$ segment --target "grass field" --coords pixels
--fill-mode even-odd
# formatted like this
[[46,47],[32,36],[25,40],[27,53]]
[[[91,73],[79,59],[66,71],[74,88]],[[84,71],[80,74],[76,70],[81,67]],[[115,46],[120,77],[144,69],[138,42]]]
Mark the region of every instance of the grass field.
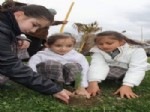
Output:
[[69,105],[64,104],[61,102],[55,99],[51,96],[46,96],[33,91],[26,88],[21,85],[15,83],[10,81],[11,82],[6,83],[6,85],[0,86],[0,112],[150,112],[150,70],[148,73],[147,71],[145,78],[140,86],[133,89],[135,93],[136,93],[141,97],[134,99],[129,99],[131,100],[125,99],[121,99],[111,94],[119,87],[117,81],[116,83],[112,82],[107,82],[107,81],[102,83],[101,86],[103,93],[97,100],[97,102],[92,108],[91,106],[83,108],[77,107],[73,107]]

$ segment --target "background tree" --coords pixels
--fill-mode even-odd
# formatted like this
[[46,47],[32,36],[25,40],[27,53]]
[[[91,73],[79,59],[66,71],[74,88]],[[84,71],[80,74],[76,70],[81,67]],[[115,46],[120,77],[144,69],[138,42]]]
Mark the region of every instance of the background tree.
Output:
[[76,30],[77,28],[78,34],[79,32],[82,36],[81,39],[81,43],[78,51],[84,54],[86,54],[86,51],[87,53],[92,46],[93,46],[94,42],[93,40],[96,32],[101,31],[102,31],[102,28],[98,26],[98,24],[95,20],[95,22],[88,24],[76,23],[75,22],[73,26]]

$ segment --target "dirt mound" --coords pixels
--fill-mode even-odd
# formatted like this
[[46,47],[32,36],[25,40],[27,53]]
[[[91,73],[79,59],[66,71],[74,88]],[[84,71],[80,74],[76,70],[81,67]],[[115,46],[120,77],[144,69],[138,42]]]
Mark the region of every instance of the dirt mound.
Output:
[[75,107],[79,108],[77,107],[82,108],[89,108],[94,106],[98,106],[99,104],[100,95],[94,96],[96,97],[90,97],[92,98],[88,99],[83,96],[77,95],[73,95],[75,96],[71,96],[69,101],[69,105],[73,107]]

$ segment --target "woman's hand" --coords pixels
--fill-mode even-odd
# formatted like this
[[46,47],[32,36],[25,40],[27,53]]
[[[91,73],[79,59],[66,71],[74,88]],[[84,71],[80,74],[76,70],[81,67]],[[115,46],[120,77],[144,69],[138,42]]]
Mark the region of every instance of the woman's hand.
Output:
[[92,96],[97,96],[95,95],[100,93],[99,85],[98,87],[98,82],[96,81],[91,81],[93,82],[89,82],[89,85],[87,89],[88,93]]
[[69,102],[69,96],[73,94],[69,91],[65,89],[63,89],[63,90],[53,95],[54,97],[59,99],[63,101],[68,104]]
[[24,49],[29,47],[30,46],[30,42],[26,40],[18,40],[18,45],[19,49]]
[[90,94],[88,93],[84,87],[79,87],[79,88],[75,90],[74,94],[85,96],[86,98],[90,98]]
[[139,96],[135,94],[132,90],[130,86],[124,85],[122,86],[115,92],[114,91],[114,95],[120,94],[120,97],[123,98],[125,97],[129,99],[133,98],[137,98]]

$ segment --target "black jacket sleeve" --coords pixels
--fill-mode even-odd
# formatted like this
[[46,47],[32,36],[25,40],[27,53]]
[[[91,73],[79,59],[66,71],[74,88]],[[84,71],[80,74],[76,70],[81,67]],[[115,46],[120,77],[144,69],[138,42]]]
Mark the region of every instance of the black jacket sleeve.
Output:
[[11,44],[12,42],[12,38],[14,38],[14,35],[10,33],[12,32],[6,31],[6,29],[2,29],[2,27],[0,27],[0,74],[2,74],[8,77],[12,80],[20,84],[24,85],[29,88],[33,90],[37,91],[44,94],[53,94],[62,91],[62,88],[58,85],[53,82],[49,79],[48,79],[41,75],[34,72],[33,71],[31,68],[23,64],[22,62],[12,50]]

